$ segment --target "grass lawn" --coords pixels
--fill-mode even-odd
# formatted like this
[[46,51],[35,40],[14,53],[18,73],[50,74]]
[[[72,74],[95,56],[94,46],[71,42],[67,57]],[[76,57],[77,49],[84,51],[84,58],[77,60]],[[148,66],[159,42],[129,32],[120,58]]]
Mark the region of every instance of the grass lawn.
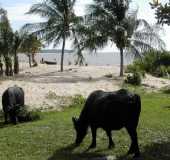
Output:
[[[117,160],[131,159],[131,156],[127,157],[125,156],[130,144],[130,139],[125,129],[118,131],[113,131],[112,135],[116,145],[114,149],[107,149],[108,144],[108,140],[105,132],[101,129],[98,130],[97,135],[97,148],[86,152],[86,150],[90,144],[91,140],[91,136],[90,131],[79,148],[73,148],[73,143],[75,138],[75,134],[72,123],[71,118],[72,116],[79,115],[81,109],[80,105],[69,108],[62,112],[50,112],[40,113],[42,119],[37,121],[15,125],[0,125],[0,160],[76,160],[87,159],[90,157],[97,157],[107,155],[111,155],[115,156]],[[142,159],[147,160],[170,160],[170,94],[155,93],[141,94],[142,100],[142,109],[139,126],[138,127],[139,141],[140,147],[142,154]]]

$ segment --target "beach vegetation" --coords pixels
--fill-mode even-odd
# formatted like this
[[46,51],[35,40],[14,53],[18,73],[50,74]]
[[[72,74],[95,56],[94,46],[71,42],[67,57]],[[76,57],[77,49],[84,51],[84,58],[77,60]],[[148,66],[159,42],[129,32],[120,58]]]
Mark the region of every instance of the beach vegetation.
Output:
[[48,44],[52,43],[55,48],[61,41],[62,43],[61,59],[60,66],[60,70],[62,73],[63,69],[63,64],[64,56],[66,41],[68,39],[72,39],[75,47],[78,51],[78,54],[81,55],[81,51],[79,47],[78,40],[76,34],[77,29],[81,23],[83,19],[75,14],[74,9],[75,4],[76,0],[60,0],[56,1],[52,0],[47,0],[33,5],[27,13],[27,14],[38,15],[43,18],[44,21],[39,23],[27,24],[23,27],[26,31],[27,30],[32,33],[35,34],[42,39]]
[[124,57],[126,53],[134,57],[141,57],[144,52],[150,49],[154,48],[161,49],[165,47],[164,43],[161,39],[158,34],[162,27],[148,25],[148,22],[142,19],[137,19],[137,9],[131,9],[129,5],[130,5],[131,1],[106,1],[94,0],[94,3],[88,6],[87,13],[85,16],[85,27],[79,31],[80,35],[80,43],[83,47],[80,48],[88,49],[91,51],[95,51],[108,45],[108,42],[115,43],[117,47],[120,51],[120,76],[123,76]]
[[[1,8],[0,11],[0,57],[1,61],[0,59],[1,65],[1,74],[3,74],[3,72],[5,72],[5,73],[7,76],[11,76],[13,74],[12,67],[12,48],[13,36],[13,32],[8,19],[7,15],[7,11]],[[5,71],[4,71],[3,70],[4,67],[3,67],[5,64]]]
[[29,65],[30,67],[34,67],[38,65],[38,63],[36,61],[35,57],[36,53],[38,53],[41,49],[43,46],[43,44],[39,38],[38,40],[38,37],[36,35],[27,33],[26,31],[24,34],[25,35],[21,46],[20,49],[21,52],[26,54],[28,56],[29,60]]
[[[40,49],[42,46],[42,44],[40,40],[38,40],[36,36],[32,35],[30,35],[22,30],[22,29],[18,31],[13,32],[8,18],[7,11],[2,8],[0,10],[0,75],[2,75],[5,73],[6,76],[11,76],[14,74],[18,74],[19,72],[19,66],[18,53],[21,52],[26,52],[26,49],[28,52],[26,53],[32,54],[34,65],[37,64],[34,57],[35,57],[35,53],[37,53]],[[28,40],[29,38],[29,42]]]
[[126,69],[126,72],[134,72],[132,71],[145,72],[151,74],[154,76],[161,77],[165,77],[169,78],[170,72],[170,53],[167,51],[161,51],[152,50],[145,52],[142,58],[143,59],[138,59],[134,60],[133,64],[128,65]]
[[132,73],[127,75],[124,81],[125,81],[125,83],[138,86],[139,85],[141,85],[142,79],[142,77],[140,73],[135,71],[133,72]]

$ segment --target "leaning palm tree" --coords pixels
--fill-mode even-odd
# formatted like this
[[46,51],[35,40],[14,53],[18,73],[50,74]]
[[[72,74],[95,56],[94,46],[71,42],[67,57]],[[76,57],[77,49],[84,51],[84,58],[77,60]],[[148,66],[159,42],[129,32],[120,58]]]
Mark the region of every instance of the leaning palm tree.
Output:
[[[35,66],[37,66],[38,65],[35,59],[35,54],[40,51],[42,46],[43,46],[41,42],[42,41],[38,39],[36,35],[27,33],[24,33],[24,39],[22,41],[19,51],[26,54],[28,56],[29,60],[29,65],[30,67]],[[32,64],[33,61],[33,66]]]
[[39,23],[29,24],[25,24],[24,28],[30,31],[46,41],[49,45],[49,43],[53,43],[55,48],[62,40],[62,44],[61,63],[61,71],[63,71],[63,66],[64,54],[66,39],[72,37],[74,37],[75,33],[75,24],[79,23],[81,20],[81,18],[76,16],[73,8],[75,4],[76,0],[45,0],[45,1],[33,5],[30,9],[28,13],[29,14],[35,14],[39,15],[47,20],[47,21]]
[[[91,50],[95,50],[95,52],[98,48],[102,48],[108,44],[108,41],[115,43],[117,47],[120,51],[120,76],[123,76],[124,56],[125,50],[131,48],[132,52],[137,54],[141,53],[137,51],[139,47],[142,51],[147,48],[152,48],[147,42],[146,40],[150,39],[150,42],[153,42],[156,37],[159,38],[146,21],[142,20],[138,21],[136,17],[137,11],[138,10],[129,10],[129,6],[130,2],[129,0],[94,0],[94,3],[88,6],[87,15],[85,16],[86,22],[87,20],[86,28],[81,28],[80,33],[81,42],[82,48],[87,48]],[[141,23],[146,29],[146,36],[142,39],[140,38],[144,35],[138,30]],[[159,41],[160,43],[163,41]]]

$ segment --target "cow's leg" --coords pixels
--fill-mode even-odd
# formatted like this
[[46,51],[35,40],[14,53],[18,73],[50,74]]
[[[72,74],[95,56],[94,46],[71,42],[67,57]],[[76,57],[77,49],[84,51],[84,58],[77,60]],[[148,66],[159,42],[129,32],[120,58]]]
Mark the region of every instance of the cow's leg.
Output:
[[96,146],[96,134],[97,128],[95,126],[91,126],[92,138],[92,142],[90,146],[88,147],[91,148],[95,148]]
[[6,111],[4,114],[4,124],[7,124],[8,122],[8,113]]
[[140,155],[139,147],[138,144],[138,140],[137,135],[136,128],[127,128],[127,130],[131,138],[131,143],[130,150],[129,148],[128,154],[133,154],[134,152],[135,156],[133,157],[139,157]]
[[15,114],[15,111],[11,110],[13,111],[10,111],[9,115],[10,117],[10,121],[14,124],[18,123],[17,122],[17,118]]
[[114,143],[112,139],[111,131],[109,130],[106,131],[106,132],[109,139],[109,144],[108,148],[110,149],[114,147]]

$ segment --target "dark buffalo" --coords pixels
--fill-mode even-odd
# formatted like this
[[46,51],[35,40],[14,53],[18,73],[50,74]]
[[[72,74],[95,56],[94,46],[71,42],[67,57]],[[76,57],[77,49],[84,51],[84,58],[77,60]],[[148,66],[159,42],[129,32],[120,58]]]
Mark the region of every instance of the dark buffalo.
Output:
[[124,127],[126,128],[131,139],[131,145],[128,154],[136,154],[133,156],[138,157],[140,154],[140,150],[139,152],[137,133],[136,129],[137,129],[138,122],[141,109],[141,103],[140,96],[136,94],[133,94],[124,89],[123,89],[113,92],[106,92],[99,90],[92,92],[87,99],[84,107],[82,110],[80,115],[78,119],[74,118],[72,118],[75,130],[76,130],[76,139],[75,143],[78,145],[82,142],[87,132],[87,130],[89,126],[91,127],[92,137],[92,142],[89,148],[95,148],[96,146],[96,132],[97,128],[103,128],[106,132],[109,139],[109,148],[113,147],[114,144],[111,135],[111,131],[114,130],[118,130]]
[[14,87],[11,87],[5,90],[2,96],[2,105],[4,113],[5,123],[8,123],[8,116],[10,120],[10,121],[15,124],[16,124],[17,120],[17,112],[16,114],[17,109],[21,108],[19,107],[24,107],[24,93],[23,89],[17,86],[12,86]]

